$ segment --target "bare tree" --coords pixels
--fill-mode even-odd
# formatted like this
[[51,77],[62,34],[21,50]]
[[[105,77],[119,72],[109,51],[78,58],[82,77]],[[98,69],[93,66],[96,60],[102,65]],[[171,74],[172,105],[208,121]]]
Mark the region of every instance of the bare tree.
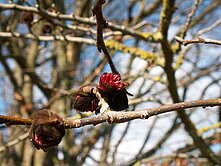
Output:
[[113,165],[195,165],[221,165],[220,133],[221,119],[221,101],[220,74],[221,60],[220,51],[221,37],[219,32],[221,3],[217,0],[206,1],[196,0],[187,1],[177,0],[121,0],[98,0],[94,1],[88,0],[63,1],[59,0],[32,1],[24,0],[5,0],[0,3],[0,38],[1,104],[0,126],[1,132],[0,161],[2,165],[38,166],[43,165],[98,165],[102,166]]

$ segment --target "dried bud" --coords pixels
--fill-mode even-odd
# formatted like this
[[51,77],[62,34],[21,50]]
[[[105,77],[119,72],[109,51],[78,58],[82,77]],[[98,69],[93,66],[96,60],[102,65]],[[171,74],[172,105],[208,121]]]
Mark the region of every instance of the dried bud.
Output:
[[29,131],[29,136],[32,142],[37,149],[41,149],[40,148],[45,151],[46,151],[48,147],[55,146],[57,146],[61,141],[65,134],[65,128],[64,130],[63,120],[56,114],[48,110],[44,109],[37,112],[34,117],[31,127]]
[[32,26],[33,18],[33,13],[29,12],[23,12],[22,17],[22,23],[27,24],[29,28]]
[[129,94],[126,89],[128,83],[121,82],[121,76],[118,74],[109,73],[105,73],[100,77],[100,81],[98,86],[97,87],[102,97],[105,98],[111,109],[118,111],[128,108],[128,101],[127,94]]
[[42,28],[42,33],[47,34],[51,34],[54,28],[54,25],[53,24],[49,22],[45,22]]
[[76,110],[81,111],[95,111],[97,113],[99,112],[99,108],[98,103],[99,101],[95,95],[95,94],[92,93],[93,89],[91,86],[84,86],[80,88],[73,94],[72,99],[73,106]]

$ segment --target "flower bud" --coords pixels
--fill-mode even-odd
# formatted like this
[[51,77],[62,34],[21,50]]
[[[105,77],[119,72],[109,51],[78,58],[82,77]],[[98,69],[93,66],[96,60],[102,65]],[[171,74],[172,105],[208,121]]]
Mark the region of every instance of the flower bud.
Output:
[[37,149],[41,149],[40,148],[45,151],[47,151],[47,148],[53,146],[57,146],[61,141],[65,134],[65,129],[63,124],[63,120],[56,114],[48,110],[44,109],[37,112],[34,117],[31,127],[29,131],[29,136],[32,142]]
[[72,102],[73,108],[79,111],[85,112],[86,111],[95,111],[97,113],[99,112],[99,108],[98,103],[99,101],[95,95],[95,94],[92,93],[93,89],[91,86],[83,86],[77,90],[72,96]]

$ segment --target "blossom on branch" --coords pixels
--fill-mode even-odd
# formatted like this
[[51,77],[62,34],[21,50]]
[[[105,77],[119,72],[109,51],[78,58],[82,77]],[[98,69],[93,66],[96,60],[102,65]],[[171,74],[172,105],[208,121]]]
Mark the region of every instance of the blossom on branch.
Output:
[[[99,92],[101,96],[108,104],[111,109],[118,111],[123,110],[128,108],[128,100],[127,95],[131,95],[131,94],[127,92],[126,87],[130,84],[126,82],[121,82],[121,78],[120,74],[106,73],[105,73],[100,77],[100,81],[98,86],[97,84],[98,93]],[[97,96],[96,95],[96,90],[92,87],[87,85],[79,88],[72,96],[72,102],[73,108],[79,111],[85,112],[86,111],[95,111],[95,113],[99,113],[100,111],[99,100]]]
[[111,109],[118,111],[123,110],[128,108],[128,101],[127,94],[130,95],[132,95],[127,92],[126,87],[130,84],[126,82],[121,82],[121,78],[120,74],[106,73],[105,73],[100,77],[100,81],[98,87],[97,85],[98,90],[102,97],[106,100],[109,105]]

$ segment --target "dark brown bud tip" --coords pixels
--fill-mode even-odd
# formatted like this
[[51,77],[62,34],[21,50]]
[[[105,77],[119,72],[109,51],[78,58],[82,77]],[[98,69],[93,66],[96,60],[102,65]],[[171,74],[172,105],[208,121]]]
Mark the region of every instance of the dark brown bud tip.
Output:
[[47,151],[47,148],[53,146],[57,146],[61,141],[65,134],[65,128],[64,130],[63,120],[56,114],[48,110],[44,109],[37,112],[34,117],[31,127],[29,131],[29,136],[32,142],[37,149],[42,149],[43,151]]

